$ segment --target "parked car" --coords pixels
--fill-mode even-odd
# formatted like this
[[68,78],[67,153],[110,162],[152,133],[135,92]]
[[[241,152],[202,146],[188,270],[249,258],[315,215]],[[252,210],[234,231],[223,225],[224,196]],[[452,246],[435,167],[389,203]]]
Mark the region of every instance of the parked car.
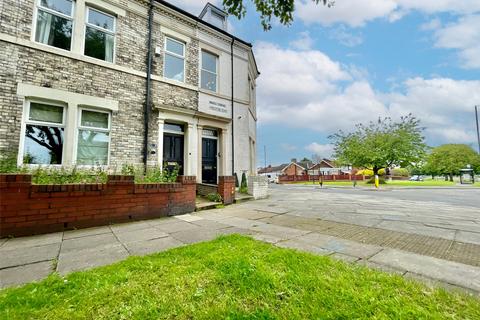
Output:
[[411,181],[423,181],[423,176],[419,175],[415,175],[413,176],[408,180]]

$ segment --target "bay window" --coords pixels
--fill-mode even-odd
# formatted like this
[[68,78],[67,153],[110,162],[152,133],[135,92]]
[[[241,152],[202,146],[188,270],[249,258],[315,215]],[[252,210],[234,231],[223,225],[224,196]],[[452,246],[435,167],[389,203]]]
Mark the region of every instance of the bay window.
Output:
[[164,69],[164,77],[170,79],[182,82],[184,82],[185,74],[185,44],[179,41],[175,40],[171,38],[166,38],[165,41]]
[[86,21],[84,54],[88,56],[110,62],[113,62],[115,38],[115,17],[95,9],[89,7],[87,10]]
[[84,109],[80,109],[77,148],[77,156],[76,163],[80,165],[107,165],[108,161],[110,138],[109,134],[110,128],[110,113]]
[[30,102],[26,119],[24,136],[23,163],[28,164],[62,164],[64,140],[64,132],[65,114],[63,106],[53,105],[40,103]]
[[35,41],[62,49],[67,50],[71,49],[74,4],[72,0],[37,0],[37,15],[36,24]]
[[200,52],[202,56],[201,63],[201,88],[212,91],[217,92],[217,64],[218,58],[217,56],[205,51]]

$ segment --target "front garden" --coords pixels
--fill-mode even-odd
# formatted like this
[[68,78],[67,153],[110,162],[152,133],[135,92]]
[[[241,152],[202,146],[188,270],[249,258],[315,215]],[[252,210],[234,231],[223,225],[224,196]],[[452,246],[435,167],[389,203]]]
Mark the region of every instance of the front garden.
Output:
[[174,249],[145,257],[133,257],[119,263],[89,271],[74,273],[64,277],[54,274],[42,282],[0,291],[0,319],[355,319],[480,319],[480,299],[464,294],[429,288],[421,284],[393,275],[319,256],[287,249],[283,249],[242,236],[232,235],[207,242]]

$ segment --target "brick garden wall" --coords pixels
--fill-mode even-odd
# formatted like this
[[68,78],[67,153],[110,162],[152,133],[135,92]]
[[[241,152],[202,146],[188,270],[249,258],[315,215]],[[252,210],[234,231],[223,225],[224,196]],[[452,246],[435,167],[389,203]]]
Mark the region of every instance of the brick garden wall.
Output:
[[195,208],[196,184],[195,177],[179,176],[176,183],[160,184],[135,184],[132,176],[109,176],[106,184],[36,185],[31,185],[31,175],[0,175],[0,237],[29,235],[60,231],[67,229],[81,228],[104,225],[112,223],[153,218],[193,212]]

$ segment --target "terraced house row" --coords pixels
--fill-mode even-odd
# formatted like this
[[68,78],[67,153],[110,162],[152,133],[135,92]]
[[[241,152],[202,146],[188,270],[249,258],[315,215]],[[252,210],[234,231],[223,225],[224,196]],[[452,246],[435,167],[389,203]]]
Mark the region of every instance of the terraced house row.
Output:
[[184,11],[165,1],[117,0],[0,0],[0,150],[1,154],[16,153],[18,164],[44,165],[117,166],[127,163],[142,163],[150,165],[179,166],[180,174],[195,176],[200,183],[216,184],[218,177],[242,173],[255,174],[256,113],[255,96],[256,79],[259,75],[250,43],[235,37],[227,29],[227,14],[209,3],[198,17]]

